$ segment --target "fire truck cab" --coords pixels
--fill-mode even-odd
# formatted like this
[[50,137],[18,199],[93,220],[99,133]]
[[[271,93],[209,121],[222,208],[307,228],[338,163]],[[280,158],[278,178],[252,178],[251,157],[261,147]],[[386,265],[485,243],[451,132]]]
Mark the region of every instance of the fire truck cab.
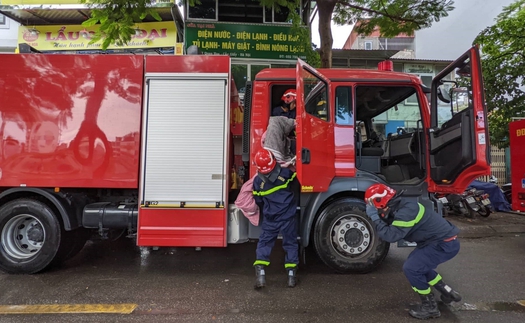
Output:
[[[329,266],[339,272],[366,272],[376,268],[388,252],[389,244],[378,239],[373,225],[365,213],[364,192],[372,183],[384,183],[398,190],[405,190],[404,196],[411,196],[430,209],[440,210],[439,203],[433,197],[432,192],[462,192],[472,180],[489,172],[489,148],[482,80],[478,50],[473,47],[439,74],[432,82],[432,88],[426,88],[417,76],[385,70],[315,69],[300,60],[295,69],[268,69],[260,72],[246,90],[245,125],[250,127],[243,159],[249,162],[261,145],[261,136],[265,130],[273,107],[278,105],[281,94],[288,88],[295,88],[297,92],[296,142],[297,172],[301,188],[300,209],[300,234],[303,246],[313,245],[321,259]],[[410,129],[402,129],[397,133],[381,133],[375,120],[389,118],[398,119],[402,112],[398,106],[405,101],[415,102],[405,114],[418,120],[416,126]],[[252,167],[250,175],[256,174]]]
[[[35,273],[67,260],[79,252],[92,233],[107,239],[109,232],[116,230],[135,239],[139,247],[221,247],[258,238],[258,228],[250,224],[233,205],[237,188],[233,188],[229,170],[242,165],[247,178],[256,175],[252,162],[272,112],[285,89],[295,88],[297,92],[296,159],[297,177],[300,183],[299,234],[302,249],[312,245],[325,263],[338,272],[367,272],[376,268],[387,255],[390,245],[378,238],[373,224],[365,213],[364,192],[372,183],[385,183],[432,209],[441,210],[431,192],[462,192],[473,179],[489,173],[489,151],[482,79],[478,49],[473,47],[438,75],[427,89],[416,76],[384,70],[315,69],[299,60],[295,69],[268,69],[261,71],[245,89],[242,140],[233,136],[232,110],[239,108],[228,56],[50,55],[31,54],[1,55],[0,76],[1,147],[0,154],[0,269],[8,273]],[[393,119],[400,120],[408,116],[417,122],[412,126],[387,133],[377,120]]]

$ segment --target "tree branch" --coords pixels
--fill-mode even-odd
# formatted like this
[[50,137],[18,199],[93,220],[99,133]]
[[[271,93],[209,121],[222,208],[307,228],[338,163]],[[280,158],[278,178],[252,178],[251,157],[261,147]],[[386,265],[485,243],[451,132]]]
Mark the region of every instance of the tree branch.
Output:
[[385,17],[389,18],[394,21],[412,22],[413,23],[420,27],[421,25],[419,21],[412,19],[404,18],[397,16],[388,14],[387,11],[383,12],[360,6],[351,4],[346,1],[340,0],[336,2],[347,7],[359,10],[370,13],[381,15]]

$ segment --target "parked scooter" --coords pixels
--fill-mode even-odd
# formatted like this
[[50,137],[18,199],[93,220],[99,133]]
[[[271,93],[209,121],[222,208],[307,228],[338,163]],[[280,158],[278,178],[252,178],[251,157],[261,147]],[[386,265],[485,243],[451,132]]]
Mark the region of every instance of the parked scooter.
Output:
[[443,206],[443,216],[454,215],[458,215],[469,216],[469,212],[463,200],[462,195],[456,194],[437,194],[437,198],[442,202]]
[[464,200],[469,212],[468,217],[473,218],[476,213],[483,217],[487,217],[493,212],[491,203],[488,195],[482,190],[478,190],[474,188],[471,188],[463,193]]
[[490,200],[488,194],[484,193],[484,191],[473,188],[467,190],[461,194],[436,194],[436,197],[443,203],[443,216],[452,215],[458,215],[473,218],[477,214],[484,217],[488,217],[493,212]]
[[501,189],[503,193],[505,198],[509,204],[512,204],[512,183],[506,183],[501,186]]

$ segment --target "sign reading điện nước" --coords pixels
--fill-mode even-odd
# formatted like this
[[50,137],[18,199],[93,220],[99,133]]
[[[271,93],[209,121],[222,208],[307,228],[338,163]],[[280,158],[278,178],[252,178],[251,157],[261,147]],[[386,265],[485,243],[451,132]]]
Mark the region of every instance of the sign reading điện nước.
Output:
[[305,47],[300,41],[298,35],[293,35],[290,26],[268,26],[260,24],[241,24],[209,22],[185,22],[185,48],[194,45],[198,47],[204,54],[228,55],[232,57],[243,58],[276,59],[290,59],[305,58]]

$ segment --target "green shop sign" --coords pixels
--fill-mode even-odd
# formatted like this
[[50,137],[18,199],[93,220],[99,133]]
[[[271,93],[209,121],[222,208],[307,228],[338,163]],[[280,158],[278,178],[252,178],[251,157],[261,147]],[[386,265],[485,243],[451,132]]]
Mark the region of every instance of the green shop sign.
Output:
[[300,45],[299,36],[291,34],[291,27],[283,26],[274,26],[247,24],[217,23],[200,22],[185,22],[185,49],[192,45],[196,45],[203,53],[208,54],[228,55],[232,57],[245,58],[270,59],[295,59],[300,58],[305,59],[305,49],[303,44]]

